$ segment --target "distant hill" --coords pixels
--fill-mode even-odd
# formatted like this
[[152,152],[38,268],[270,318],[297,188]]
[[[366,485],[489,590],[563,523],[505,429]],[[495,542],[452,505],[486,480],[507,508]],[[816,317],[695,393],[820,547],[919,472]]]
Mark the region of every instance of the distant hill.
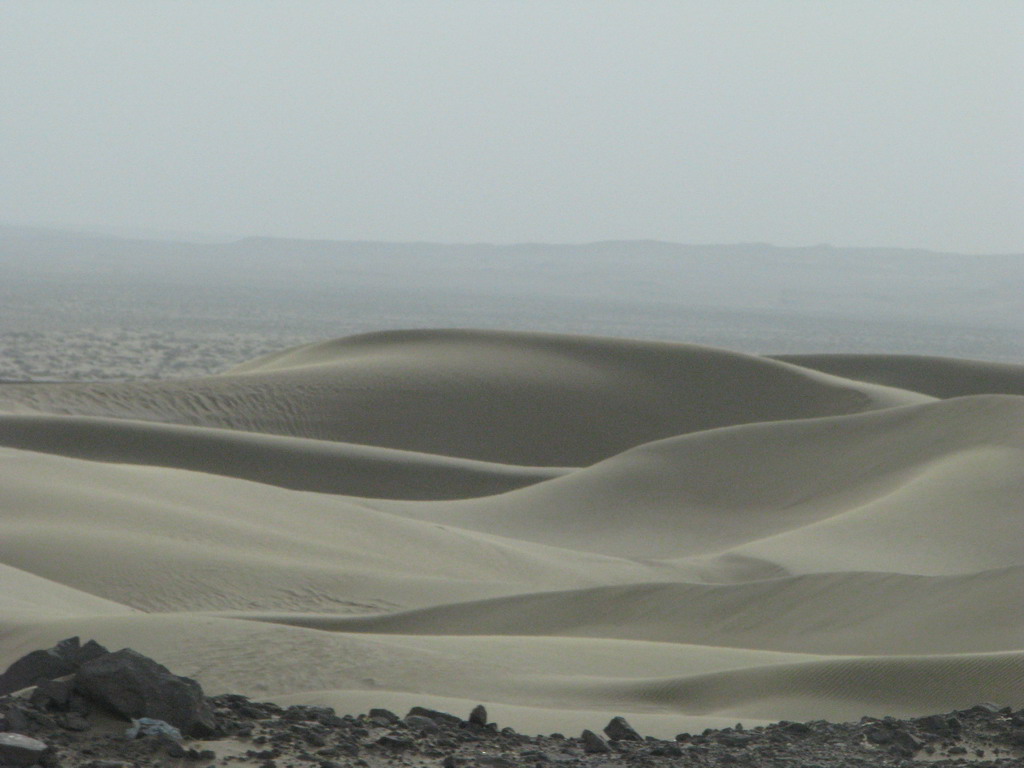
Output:
[[575,245],[530,243],[511,245],[365,242],[250,238],[221,243],[134,239],[27,227],[0,227],[0,331],[40,322],[73,324],[180,322],[191,328],[272,329],[313,339],[366,330],[454,326],[578,332],[693,341],[764,353],[851,351],[935,354],[1017,361],[1024,357],[1024,254],[973,256],[917,250],[840,248],[823,245],[787,249],[766,244],[692,245],[650,241],[601,242]]

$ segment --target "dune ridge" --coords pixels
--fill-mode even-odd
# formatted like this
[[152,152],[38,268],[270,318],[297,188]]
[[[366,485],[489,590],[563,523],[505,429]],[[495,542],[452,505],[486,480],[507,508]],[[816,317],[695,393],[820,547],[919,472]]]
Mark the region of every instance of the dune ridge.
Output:
[[[928,401],[928,396],[840,378],[764,358],[691,345],[591,337],[479,331],[410,331],[369,334],[309,345],[260,359],[216,377],[182,381],[9,385],[0,390],[0,411],[50,413],[119,418],[214,427],[346,442],[527,466],[582,466],[651,440],[732,424],[841,414]],[[703,405],[713,395],[715,407]]]
[[947,398],[979,394],[1001,394],[1024,395],[1024,365],[920,355],[844,354],[818,354],[814,355],[777,355],[774,359],[846,378],[914,391],[940,398]]
[[339,442],[111,418],[42,415],[0,414],[0,446],[105,462],[150,465],[224,475],[298,490],[382,498],[445,499],[494,494],[555,477],[566,471],[558,468],[524,467]]
[[822,355],[778,360],[689,345],[553,335],[459,330],[370,334],[294,348],[208,379],[84,384],[0,384],[0,665],[75,633],[139,650],[217,690],[343,708],[482,701],[507,724],[522,729],[573,730],[621,714],[653,735],[744,721],[926,714],[989,701],[1024,706],[1024,544],[1024,396],[1010,392],[1014,371],[949,360],[930,365],[881,357],[837,364]]

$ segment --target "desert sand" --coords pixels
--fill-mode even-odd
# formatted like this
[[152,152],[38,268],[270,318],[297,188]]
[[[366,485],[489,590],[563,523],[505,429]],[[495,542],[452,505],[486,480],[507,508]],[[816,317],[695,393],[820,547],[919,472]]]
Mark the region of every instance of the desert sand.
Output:
[[926,715],[989,702],[1021,708],[1024,697],[1024,366],[893,356],[769,358],[692,345],[579,336],[473,331],[410,331],[370,334],[300,347],[252,361],[218,376],[187,380],[0,384],[0,667],[73,634],[140,651],[201,682],[208,693],[233,692],[286,704],[331,705],[341,713],[422,705],[462,713],[483,702],[497,721],[526,733],[577,732],[623,714],[642,733],[663,737],[737,722]]

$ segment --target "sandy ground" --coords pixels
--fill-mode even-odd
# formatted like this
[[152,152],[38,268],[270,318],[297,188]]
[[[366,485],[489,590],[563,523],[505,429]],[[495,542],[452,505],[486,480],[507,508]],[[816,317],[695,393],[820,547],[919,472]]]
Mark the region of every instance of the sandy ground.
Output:
[[495,719],[524,733],[579,732],[622,714],[643,733],[668,738],[681,731],[774,721],[922,715],[970,707],[982,701],[1024,707],[1024,426],[1023,367],[913,358],[807,358],[789,362],[690,345],[523,333],[421,331],[372,334],[292,349],[205,379],[0,385],[0,665],[74,634],[137,650],[202,683],[208,693],[233,692],[287,704],[330,705],[342,713],[423,705],[462,713],[483,702]]

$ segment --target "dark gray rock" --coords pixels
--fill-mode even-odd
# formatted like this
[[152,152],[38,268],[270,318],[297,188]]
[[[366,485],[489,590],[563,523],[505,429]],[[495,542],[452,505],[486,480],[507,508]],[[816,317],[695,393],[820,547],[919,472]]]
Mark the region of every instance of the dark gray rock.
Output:
[[899,750],[903,754],[908,757],[913,755],[925,745],[909,733],[902,729],[895,729],[893,735],[893,743]]
[[717,740],[720,744],[731,747],[745,747],[756,738],[745,733],[729,732],[723,732],[718,735]]
[[425,733],[435,733],[439,731],[439,725],[431,718],[419,715],[408,715],[404,721],[407,726],[415,730]]
[[57,653],[74,665],[76,668],[93,659],[109,653],[108,649],[93,640],[89,640],[82,646],[77,636],[62,641],[55,646]]
[[164,740],[162,743],[166,755],[172,758],[180,759],[185,757],[186,753],[186,750],[183,745],[173,740]]
[[398,751],[403,750],[412,749],[414,745],[412,741],[395,736],[389,735],[385,735],[378,739],[376,743],[382,747],[389,749]]
[[12,663],[0,677],[0,696],[29,687],[42,681],[50,680],[75,673],[76,668],[72,663],[58,655],[54,649],[34,651]]
[[75,680],[76,690],[84,696],[127,719],[146,717],[165,721],[177,727],[187,735],[202,738],[213,736],[217,731],[215,719],[199,684],[191,679],[174,675],[164,666],[130,649],[124,649],[89,660],[81,666]]
[[71,701],[73,690],[73,683],[69,678],[60,680],[45,680],[38,683],[29,700],[32,705],[40,709],[57,710],[67,710]]
[[982,714],[992,714],[999,713],[1002,708],[997,704],[990,702],[983,702],[968,710],[968,712]]
[[0,731],[21,732],[25,731],[30,728],[30,720],[22,709],[15,705],[13,705],[8,708],[5,718],[0,718]]
[[662,742],[651,748],[649,755],[657,757],[681,757],[683,754],[683,750],[677,745],[670,742]]
[[416,706],[412,708],[406,716],[415,715],[429,718],[439,724],[445,724],[457,726],[462,724],[463,720],[449,713],[429,709],[422,707]]
[[585,753],[590,754],[606,754],[610,752],[610,748],[606,742],[598,735],[590,730],[584,730],[581,735],[582,746]]
[[642,737],[635,731],[623,717],[617,716],[612,719],[603,730],[610,740],[642,741]]
[[468,722],[475,725],[482,726],[486,726],[488,719],[488,714],[486,708],[482,705],[477,705],[471,712],[469,716]]
[[795,736],[805,736],[812,733],[812,729],[807,725],[803,723],[782,721],[779,724],[787,734]]
[[484,768],[516,768],[515,763],[507,757],[496,755],[479,753],[472,756],[470,760],[471,764]]
[[881,727],[872,727],[865,734],[868,741],[877,745],[886,745],[893,743],[893,732],[887,728]]
[[72,674],[85,662],[107,653],[107,649],[91,640],[83,646],[77,636],[63,640],[51,649],[34,651],[12,663],[0,677],[0,696],[37,684],[42,681],[56,679]]
[[387,709],[381,708],[374,708],[369,710],[368,717],[372,720],[379,721],[383,724],[393,724],[398,723],[400,719],[397,714]]
[[71,712],[62,714],[57,717],[57,722],[58,726],[65,730],[79,732],[89,730],[90,724],[86,718],[77,713]]
[[19,733],[0,733],[0,765],[11,766],[15,768],[23,766],[30,766],[38,762],[47,748],[46,743]]

